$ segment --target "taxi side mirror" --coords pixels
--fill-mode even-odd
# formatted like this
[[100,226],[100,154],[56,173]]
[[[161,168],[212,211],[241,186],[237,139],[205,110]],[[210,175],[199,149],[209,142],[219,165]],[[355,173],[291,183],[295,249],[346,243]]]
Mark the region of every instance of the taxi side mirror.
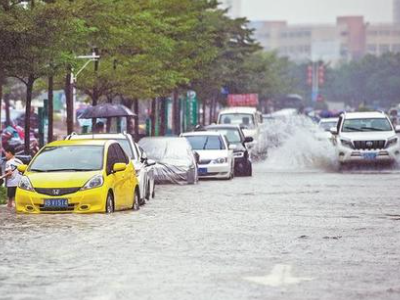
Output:
[[113,172],[116,173],[124,171],[127,169],[127,165],[124,163],[115,163],[113,167]]
[[395,127],[395,131],[396,133],[400,133],[400,126],[398,125],[396,126]]
[[23,164],[24,165],[19,165],[17,168],[17,170],[21,173],[25,173],[28,167],[27,165]]

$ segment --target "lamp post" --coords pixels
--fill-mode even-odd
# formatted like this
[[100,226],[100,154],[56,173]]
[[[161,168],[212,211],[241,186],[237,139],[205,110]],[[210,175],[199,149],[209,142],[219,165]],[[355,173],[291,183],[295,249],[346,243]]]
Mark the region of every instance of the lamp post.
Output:
[[[73,118],[72,122],[73,126],[75,124],[76,116],[76,111],[75,109],[77,97],[76,85],[78,77],[85,68],[92,62],[98,61],[101,57],[94,52],[90,55],[78,56],[75,59],[86,60],[85,64],[76,72],[72,69],[69,77],[70,83],[69,81],[71,88],[72,86],[72,100],[71,107],[69,111],[71,113],[72,113]],[[72,132],[68,132],[69,135]]]

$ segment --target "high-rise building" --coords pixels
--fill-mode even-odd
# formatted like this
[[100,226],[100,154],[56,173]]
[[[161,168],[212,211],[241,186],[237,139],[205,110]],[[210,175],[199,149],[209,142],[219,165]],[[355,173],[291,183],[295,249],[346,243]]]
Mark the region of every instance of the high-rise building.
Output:
[[221,7],[224,8],[229,9],[229,15],[234,18],[238,18],[242,16],[241,13],[241,0],[221,0]]
[[387,52],[400,52],[400,24],[386,23],[367,23],[362,16],[349,16],[345,17],[338,17],[336,24],[291,25],[284,21],[277,21],[273,22],[269,21],[253,22],[252,26],[255,30],[255,37],[261,44],[266,51],[276,51],[279,55],[287,57],[296,62],[302,62],[322,60],[336,64],[342,61],[348,61],[354,59],[359,59],[367,54],[377,55],[381,55]]
[[393,0],[393,21],[396,23],[400,23],[400,0]]

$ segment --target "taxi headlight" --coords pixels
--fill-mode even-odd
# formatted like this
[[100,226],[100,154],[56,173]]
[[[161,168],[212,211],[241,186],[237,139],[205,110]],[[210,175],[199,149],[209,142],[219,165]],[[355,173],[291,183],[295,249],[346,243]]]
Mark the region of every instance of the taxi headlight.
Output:
[[93,177],[84,185],[84,187],[80,190],[88,190],[101,187],[104,183],[104,179],[102,175],[97,175]]
[[27,176],[23,176],[20,181],[18,187],[23,190],[28,191],[34,191],[33,187],[28,177]]
[[397,144],[398,143],[398,139],[396,136],[395,138],[389,139],[387,143],[387,146],[386,147],[388,148]]
[[226,163],[228,162],[228,158],[226,157],[224,158],[219,158],[212,161],[212,163],[217,164],[221,164]]

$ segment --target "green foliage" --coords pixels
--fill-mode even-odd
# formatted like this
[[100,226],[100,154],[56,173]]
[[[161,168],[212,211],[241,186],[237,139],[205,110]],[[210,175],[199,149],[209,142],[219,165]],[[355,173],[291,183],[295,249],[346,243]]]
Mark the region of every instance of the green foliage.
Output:
[[343,64],[336,69],[332,69],[328,74],[327,83],[324,91],[328,99],[335,101],[341,101],[358,108],[361,105],[366,105],[372,107],[376,105],[385,108],[389,108],[400,103],[400,54],[388,53],[379,57],[373,56],[367,56],[359,61],[354,61]]
[[[235,93],[256,92],[267,98],[290,90],[291,80],[288,76],[289,62],[279,58],[274,54],[263,54],[258,52],[261,48],[253,38],[253,31],[248,28],[248,21],[244,19],[230,19],[224,10],[218,9],[218,2],[213,0],[68,0],[28,1],[28,5],[22,5],[22,1],[11,1],[1,0],[0,5],[0,73],[23,80],[32,75],[36,79],[54,75],[57,87],[62,87],[67,67],[71,66],[77,71],[86,62],[75,58],[90,53],[95,49],[101,57],[96,69],[91,66],[85,69],[78,77],[78,88],[95,100],[103,98],[112,99],[116,96],[121,96],[127,99],[147,99],[167,96],[174,91],[192,89],[197,91],[201,99],[217,99],[223,86]],[[39,80],[39,86],[43,87],[47,80]]]
[[0,205],[8,203],[7,202],[7,191],[5,187],[4,186],[0,186]]

